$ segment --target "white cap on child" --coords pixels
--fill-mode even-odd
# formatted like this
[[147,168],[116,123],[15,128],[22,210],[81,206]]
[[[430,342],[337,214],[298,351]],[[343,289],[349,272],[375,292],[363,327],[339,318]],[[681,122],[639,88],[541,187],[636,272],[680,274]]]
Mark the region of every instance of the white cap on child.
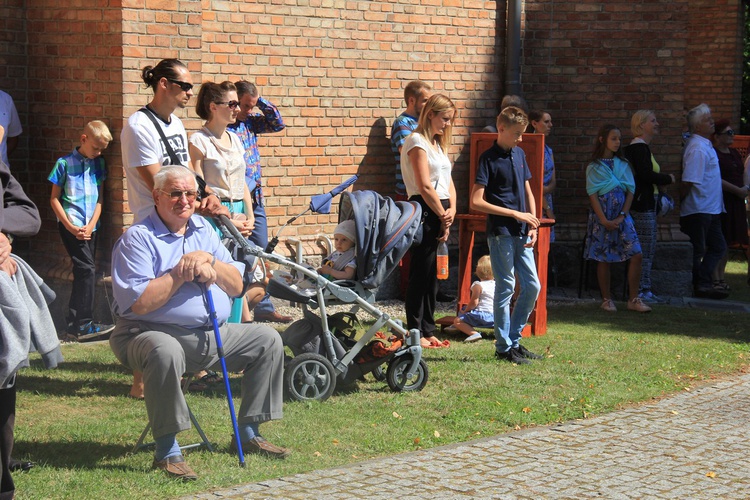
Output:
[[334,235],[339,234],[345,237],[351,241],[356,244],[356,231],[355,224],[353,220],[345,220],[337,225],[334,231]]

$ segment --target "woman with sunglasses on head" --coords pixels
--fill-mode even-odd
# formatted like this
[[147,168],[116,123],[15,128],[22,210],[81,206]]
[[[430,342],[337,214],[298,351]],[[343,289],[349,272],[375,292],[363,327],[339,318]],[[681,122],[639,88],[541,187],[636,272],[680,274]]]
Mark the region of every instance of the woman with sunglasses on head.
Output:
[[[732,147],[735,133],[727,119],[720,119],[715,122],[714,132],[712,140],[719,162],[722,184],[723,197],[725,212],[721,214],[722,231],[728,247],[737,246],[746,249],[750,258],[747,217],[745,203],[745,199],[748,195],[748,187],[744,182],[744,168],[741,156],[738,150]],[[725,279],[725,270],[729,253],[725,253],[723,257],[719,262],[713,274],[713,288],[726,292],[730,291]],[[748,268],[748,275],[750,278],[750,262]]]
[[[203,82],[197,98],[196,111],[199,117],[206,120],[202,128],[191,135],[189,140],[190,166],[198,175],[203,177],[211,191],[221,200],[222,205],[229,209],[231,221],[245,238],[249,237],[254,227],[254,219],[251,194],[245,182],[245,173],[244,148],[239,138],[234,132],[227,130],[227,125],[235,123],[239,110],[239,103],[235,86],[232,82],[226,81],[219,84],[212,82]],[[265,295],[256,286],[249,290],[243,303],[242,322],[250,321],[250,309]],[[207,221],[216,229],[213,218]]]

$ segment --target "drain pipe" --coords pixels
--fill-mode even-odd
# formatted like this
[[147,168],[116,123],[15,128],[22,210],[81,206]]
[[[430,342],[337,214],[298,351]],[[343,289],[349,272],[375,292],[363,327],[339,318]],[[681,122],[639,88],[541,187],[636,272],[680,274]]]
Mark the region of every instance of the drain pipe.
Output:
[[517,95],[522,96],[520,77],[521,24],[522,0],[508,0],[506,34],[506,50],[505,73],[504,91],[505,95]]

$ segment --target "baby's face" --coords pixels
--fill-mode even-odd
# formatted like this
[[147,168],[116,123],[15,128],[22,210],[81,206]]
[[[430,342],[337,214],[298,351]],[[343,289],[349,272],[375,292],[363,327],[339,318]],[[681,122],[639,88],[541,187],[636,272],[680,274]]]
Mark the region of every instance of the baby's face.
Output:
[[334,246],[335,250],[340,252],[344,252],[348,250],[354,246],[354,242],[353,242],[347,238],[340,234],[334,234]]

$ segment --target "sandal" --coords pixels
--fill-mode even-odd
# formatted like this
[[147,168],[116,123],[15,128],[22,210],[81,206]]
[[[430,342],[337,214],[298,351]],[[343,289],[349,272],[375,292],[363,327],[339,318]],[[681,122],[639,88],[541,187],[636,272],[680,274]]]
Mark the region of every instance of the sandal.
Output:
[[223,382],[223,378],[216,372],[211,370],[207,370],[205,375],[204,375],[198,379],[202,383],[211,385],[214,384],[218,384]]

